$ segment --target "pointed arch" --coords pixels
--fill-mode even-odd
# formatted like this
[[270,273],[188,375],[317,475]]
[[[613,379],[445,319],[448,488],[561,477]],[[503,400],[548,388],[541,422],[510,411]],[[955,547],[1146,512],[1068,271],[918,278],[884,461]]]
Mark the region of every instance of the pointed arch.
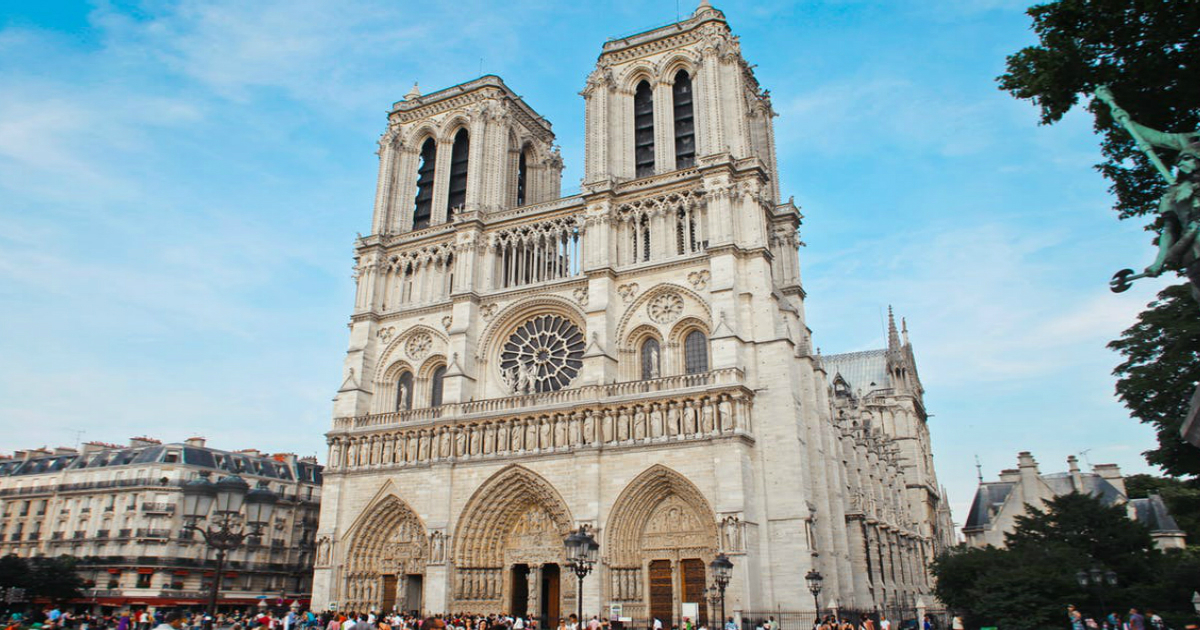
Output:
[[710,504],[699,489],[683,475],[661,464],[655,464],[634,478],[620,494],[609,513],[604,549],[607,563],[615,567],[640,567],[644,561],[657,557],[672,559],[688,556],[711,560],[718,550],[717,522]]
[[[483,482],[468,501],[458,519],[455,532],[453,561],[457,567],[500,568],[512,562],[509,551],[530,552],[538,551],[533,549],[514,549],[516,544],[514,533],[526,534],[521,539],[526,544],[540,544],[542,557],[536,560],[564,562],[565,548],[562,541],[569,532],[573,521],[568,507],[560,494],[546,479],[529,469],[515,463],[499,471]],[[541,529],[533,528],[531,523],[542,525]]]
[[428,556],[428,537],[424,523],[410,505],[385,486],[373,502],[347,531],[347,541],[342,563],[345,586],[343,598],[348,610],[379,609],[385,597],[380,583],[384,575],[424,574]]

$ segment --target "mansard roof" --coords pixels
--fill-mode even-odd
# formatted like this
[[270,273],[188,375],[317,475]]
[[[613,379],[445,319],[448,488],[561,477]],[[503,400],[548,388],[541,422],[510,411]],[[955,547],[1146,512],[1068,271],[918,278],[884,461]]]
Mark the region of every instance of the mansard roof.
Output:
[[1174,520],[1161,497],[1155,493],[1146,498],[1135,499],[1129,500],[1135,511],[1137,520],[1155,533],[1178,532],[1182,533],[1181,529]]
[[95,451],[74,452],[38,457],[0,461],[0,478],[42,474],[70,470],[135,466],[158,463],[181,464],[239,474],[246,474],[289,481],[296,480],[303,482],[321,484],[321,466],[313,462],[249,452],[232,452],[180,443],[127,447],[114,446]]
[[885,349],[879,349],[822,356],[820,362],[826,373],[829,385],[832,386],[838,375],[848,384],[850,391],[856,394],[867,394],[873,391],[890,387]]
[[994,515],[1004,503],[1014,488],[1015,484],[1010,482],[989,482],[980,484],[971,506],[967,520],[963,528],[965,531],[986,529],[990,524]]

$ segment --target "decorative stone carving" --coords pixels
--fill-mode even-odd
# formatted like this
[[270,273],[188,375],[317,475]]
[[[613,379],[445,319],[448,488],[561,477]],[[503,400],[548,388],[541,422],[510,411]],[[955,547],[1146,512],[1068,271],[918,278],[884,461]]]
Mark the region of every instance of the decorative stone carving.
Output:
[[481,317],[485,320],[490,320],[495,314],[498,309],[497,304],[489,304],[481,307],[480,310]]
[[627,303],[631,301],[637,293],[639,289],[639,285],[636,283],[630,283],[618,286],[618,294],[622,297],[623,301]]
[[701,270],[688,274],[688,280],[696,290],[703,290],[706,288],[711,276],[710,272],[707,270]]
[[663,324],[667,324],[674,321],[680,317],[683,311],[684,303],[682,297],[678,294],[674,292],[664,292],[651,300],[647,308],[650,319],[657,323]]
[[386,344],[394,336],[395,332],[395,327],[385,327],[377,330],[377,336],[382,342]]
[[574,289],[573,296],[576,302],[578,302],[582,307],[587,305],[589,296],[587,287],[582,287]]
[[429,552],[429,564],[442,564],[445,562],[447,537],[443,531],[435,531],[430,534]]
[[735,515],[729,515],[721,520],[720,527],[720,538],[722,550],[728,552],[735,553],[744,551],[743,522]]
[[577,376],[583,365],[582,359],[585,348],[584,336],[572,322],[558,315],[541,315],[531,319],[517,328],[505,343],[501,352],[499,367],[503,378],[510,392],[516,396],[558,390],[566,386]]
[[444,328],[448,333],[452,322],[452,316],[449,315],[442,318],[441,322]]
[[329,536],[323,536],[317,540],[316,549],[315,566],[320,567],[324,567],[329,566],[331,559],[332,542]]
[[408,356],[415,361],[419,361],[428,355],[433,340],[431,334],[425,331],[421,331],[414,334],[408,339],[405,345],[405,350]]

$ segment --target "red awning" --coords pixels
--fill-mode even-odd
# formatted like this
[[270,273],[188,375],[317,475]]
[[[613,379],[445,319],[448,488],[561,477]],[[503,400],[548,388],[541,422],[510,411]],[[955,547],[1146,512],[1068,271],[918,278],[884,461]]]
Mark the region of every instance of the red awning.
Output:
[[152,568],[138,568],[137,570],[138,574],[152,574],[154,573],[154,569]]
[[186,570],[177,570],[172,573],[176,576],[186,576],[190,573]]
[[111,574],[119,574],[121,573],[121,569],[115,568],[111,568],[107,569],[107,572]]

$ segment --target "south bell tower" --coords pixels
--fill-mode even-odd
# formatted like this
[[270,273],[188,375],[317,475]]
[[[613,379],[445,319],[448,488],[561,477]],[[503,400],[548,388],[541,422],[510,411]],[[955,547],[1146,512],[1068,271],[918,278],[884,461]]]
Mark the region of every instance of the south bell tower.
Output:
[[[628,617],[676,623],[697,603],[701,623],[708,623],[709,562],[723,552],[736,566],[726,597],[728,611],[800,611],[812,606],[803,575],[814,568],[826,576],[822,600],[860,608],[915,598],[929,588],[897,467],[850,472],[833,410],[826,374],[811,349],[797,259],[800,212],[779,194],[770,97],[761,90],[722,13],[704,1],[692,16],[678,23],[605,43],[582,92],[586,109],[586,169],[581,194],[560,197],[561,167],[550,125],[493,75],[425,95],[415,90],[393,108],[380,148],[380,171],[372,234],[356,241],[358,287],[342,386],[336,396],[324,484],[313,605],[347,609],[500,612],[553,619],[582,604],[589,616],[618,603]],[[582,525],[600,542],[600,562],[580,593],[567,571],[563,537]],[[852,498],[866,494],[897,508],[871,517],[886,535],[864,538],[849,511]],[[890,573],[877,571],[885,553]]]

